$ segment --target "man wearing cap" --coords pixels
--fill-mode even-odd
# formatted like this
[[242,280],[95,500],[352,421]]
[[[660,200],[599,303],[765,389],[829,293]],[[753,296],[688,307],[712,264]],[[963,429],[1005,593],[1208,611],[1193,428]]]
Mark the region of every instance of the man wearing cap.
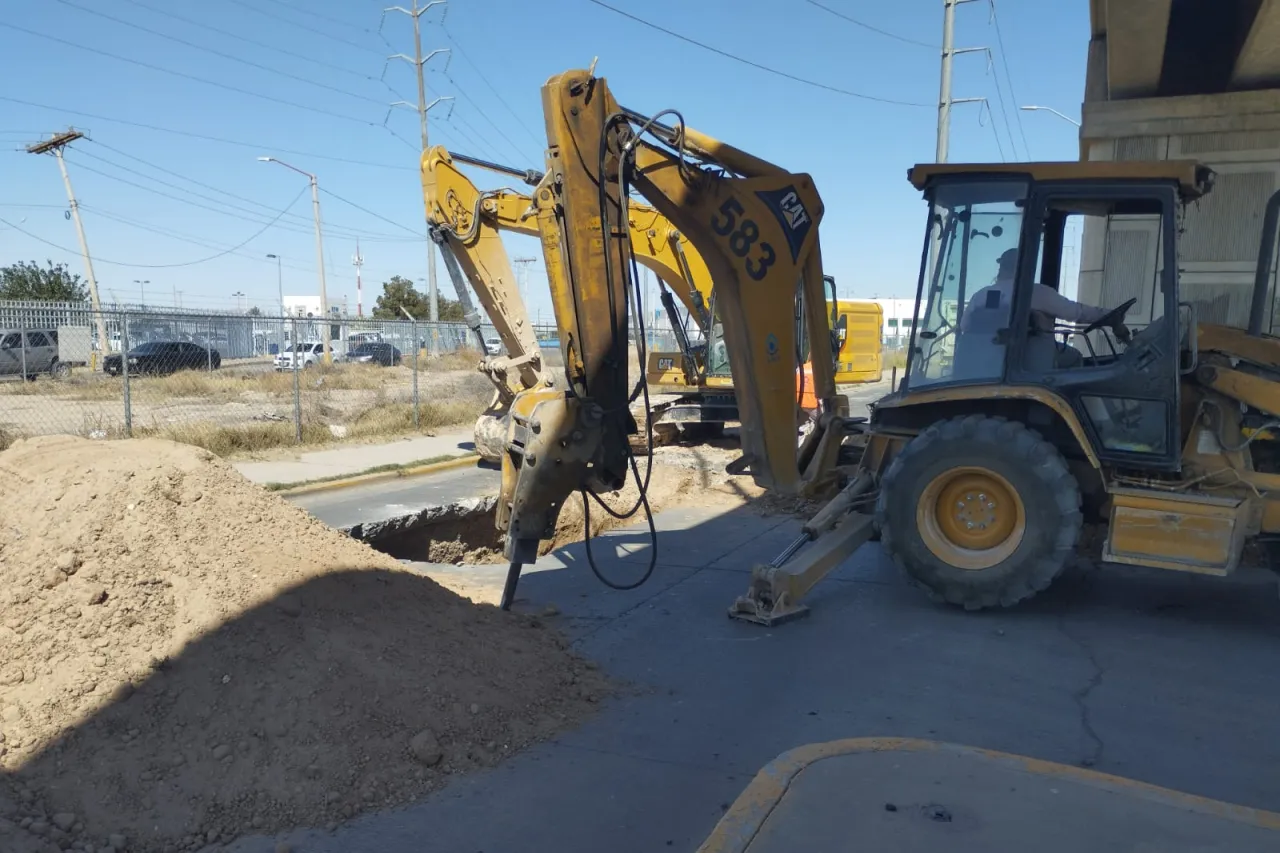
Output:
[[[1109,310],[1071,300],[1047,285],[1036,283],[1032,287],[1031,307],[1033,328],[1051,336],[1055,319],[1069,324],[1088,325],[1106,316]],[[992,310],[1003,311],[1006,319],[1012,303],[1018,257],[1018,248],[1006,250],[999,258],[997,275],[994,283],[975,292],[961,319],[960,333],[968,332],[975,311]],[[1057,347],[1054,358],[1055,368],[1077,367],[1082,363],[1083,355],[1073,347],[1063,345]]]

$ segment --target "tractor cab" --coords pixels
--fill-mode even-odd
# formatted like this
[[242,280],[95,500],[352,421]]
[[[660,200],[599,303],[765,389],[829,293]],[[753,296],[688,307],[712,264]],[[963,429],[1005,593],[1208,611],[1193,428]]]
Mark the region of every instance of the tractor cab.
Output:
[[1132,469],[1177,470],[1179,463],[1179,375],[1192,365],[1194,310],[1178,298],[1177,229],[1184,205],[1210,190],[1214,172],[1195,163],[1166,161],[922,165],[909,170],[909,180],[926,195],[929,211],[905,377],[894,393],[875,408],[876,424],[903,427],[919,426],[966,406],[1035,425],[1044,432],[1071,430],[1057,446],[1075,445],[1096,460]]

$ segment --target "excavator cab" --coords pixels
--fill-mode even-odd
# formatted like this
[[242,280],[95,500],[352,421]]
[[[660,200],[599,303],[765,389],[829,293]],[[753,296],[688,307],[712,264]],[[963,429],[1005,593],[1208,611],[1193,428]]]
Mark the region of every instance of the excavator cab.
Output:
[[[1213,172],[1193,163],[1118,164],[1085,162],[998,166],[920,166],[910,171],[913,184],[923,190],[930,207],[905,381],[877,410],[878,423],[909,425],[919,420],[915,405],[954,405],[963,400],[1011,397],[1027,402],[1002,406],[1019,410],[1039,427],[1058,434],[1075,424],[1084,432],[1071,454],[1137,470],[1175,471],[1180,465],[1179,376],[1189,366],[1182,354],[1193,312],[1179,301],[1176,235],[1183,206],[1209,190]],[[1067,247],[1070,238],[1086,240],[1080,270],[1073,270]],[[1049,416],[1055,406],[1071,410],[1065,422]],[[1079,293],[1062,294],[1079,280]],[[1086,307],[1078,309],[1067,300],[1073,296]],[[1054,444],[1069,447],[1065,433]]]

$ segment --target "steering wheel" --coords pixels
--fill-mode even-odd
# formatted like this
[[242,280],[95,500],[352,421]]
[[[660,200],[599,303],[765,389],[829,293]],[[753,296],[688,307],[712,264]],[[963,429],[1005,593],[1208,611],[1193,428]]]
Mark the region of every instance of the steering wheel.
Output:
[[1087,326],[1081,333],[1085,335],[1104,327],[1114,327],[1123,319],[1129,309],[1136,304],[1136,298],[1131,298],[1115,308],[1109,311],[1102,317]]

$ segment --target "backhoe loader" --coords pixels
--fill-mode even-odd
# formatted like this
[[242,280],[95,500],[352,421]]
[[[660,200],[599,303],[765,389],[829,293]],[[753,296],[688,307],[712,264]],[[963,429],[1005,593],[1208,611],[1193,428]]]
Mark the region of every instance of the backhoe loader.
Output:
[[[1249,544],[1270,552],[1280,536],[1280,459],[1273,431],[1280,423],[1280,339],[1269,336],[1280,192],[1270,198],[1264,218],[1247,331],[1197,321],[1197,306],[1180,295],[1178,240],[1184,207],[1212,190],[1214,172],[1197,163],[1165,161],[936,165],[915,166],[908,177],[930,205],[907,369],[900,386],[873,407],[869,423],[855,426],[867,448],[840,494],[806,525],[802,536],[769,565],[755,567],[748,593],[731,606],[730,616],[769,625],[804,614],[802,595],[875,532],[896,564],[934,599],[971,609],[1014,605],[1047,588],[1074,558],[1086,524],[1100,532],[1102,561],[1220,576],[1236,571]],[[1105,257],[1116,266],[1093,274],[1104,314],[1085,326],[1052,321],[1037,290],[1060,281],[1066,221],[1081,216],[1097,230],[1085,242],[1091,268]],[[1124,254],[1135,232],[1150,236],[1151,260],[1144,271],[1140,254]]]
[[[422,157],[422,178],[433,238],[439,243],[460,301],[469,305],[464,280],[475,290],[508,354],[486,356],[478,367],[495,385],[495,398],[476,423],[476,447],[486,461],[499,462],[505,447],[507,410],[518,391],[555,383],[546,369],[498,231],[539,235],[532,198],[509,188],[481,192],[457,167],[464,164],[492,170],[535,186],[544,179],[542,172],[524,171],[432,147]],[[678,430],[686,439],[717,435],[725,423],[739,420],[728,362],[715,313],[712,277],[700,255],[667,219],[646,204],[629,205],[630,244],[638,262],[653,272],[659,281],[661,299],[679,344],[679,352],[647,352],[644,380],[649,386],[648,408],[637,402],[631,407],[642,428],[631,440],[636,451],[675,440]],[[879,381],[881,374],[881,346],[878,305],[867,302],[836,302],[834,280],[829,278],[833,327],[833,350],[847,382]],[[678,298],[701,337],[700,343],[690,339],[687,326],[674,300]],[[479,339],[479,313],[470,312],[467,319]],[[649,423],[653,435],[645,435],[644,423]],[[846,334],[851,322],[856,334]]]
[[[552,78],[542,89],[548,136],[548,171],[536,199],[571,391],[526,393],[514,404],[499,512],[515,577],[569,492],[617,489],[636,464],[628,451],[626,332],[634,263],[624,223],[632,190],[646,199],[692,242],[712,272],[741,414],[743,457],[732,466],[768,489],[816,496],[837,483],[843,487],[776,560],[753,570],[749,591],[729,608],[733,617],[770,625],[807,613],[801,597],[873,534],[910,579],[936,599],[972,609],[1013,605],[1047,588],[1076,553],[1085,522],[1098,527],[1103,561],[1224,576],[1239,568],[1246,544],[1280,541],[1280,463],[1272,437],[1280,426],[1280,341],[1267,335],[1280,194],[1266,208],[1248,331],[1198,322],[1196,305],[1179,297],[1179,221],[1187,205],[1212,190],[1213,171],[1194,162],[1116,162],[920,165],[908,177],[930,204],[907,368],[898,388],[872,407],[869,423],[849,418],[827,360],[814,360],[815,425],[797,448],[795,420],[799,330],[789,320],[797,280],[806,291],[806,326],[816,339],[829,332],[818,232],[824,207],[812,182],[687,128],[677,112],[645,117],[618,107],[604,81],[577,70]],[[1152,236],[1157,258],[1147,271],[1126,264],[1099,275],[1102,314],[1088,325],[1065,325],[1031,306],[1039,288],[1053,289],[1061,277],[1066,222],[1081,216],[1108,242],[1139,220]],[[857,464],[843,464],[846,437],[864,449]]]

